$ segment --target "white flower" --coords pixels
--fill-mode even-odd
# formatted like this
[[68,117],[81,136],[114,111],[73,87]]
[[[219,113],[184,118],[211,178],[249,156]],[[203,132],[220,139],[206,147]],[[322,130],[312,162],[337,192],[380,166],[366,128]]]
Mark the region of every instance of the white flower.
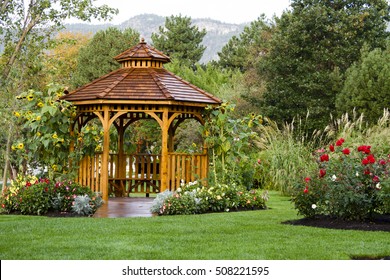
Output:
[[181,184],[180,184],[183,188],[185,186],[185,182],[184,179],[181,179]]
[[178,188],[177,191],[179,193],[183,190],[180,188]]
[[317,207],[317,205],[316,204],[312,204],[312,209],[316,209]]
[[357,171],[356,173],[356,177],[359,177],[359,173]]
[[337,178],[336,175],[333,175],[331,178],[332,181],[336,181]]
[[376,185],[376,189],[379,190],[381,189],[380,184],[381,183],[377,183]]

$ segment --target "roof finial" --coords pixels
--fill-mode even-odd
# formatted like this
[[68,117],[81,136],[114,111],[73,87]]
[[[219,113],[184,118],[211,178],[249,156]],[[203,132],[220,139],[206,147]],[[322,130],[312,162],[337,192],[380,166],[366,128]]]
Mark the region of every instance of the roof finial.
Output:
[[145,40],[144,37],[141,37],[141,43],[144,44],[145,44]]

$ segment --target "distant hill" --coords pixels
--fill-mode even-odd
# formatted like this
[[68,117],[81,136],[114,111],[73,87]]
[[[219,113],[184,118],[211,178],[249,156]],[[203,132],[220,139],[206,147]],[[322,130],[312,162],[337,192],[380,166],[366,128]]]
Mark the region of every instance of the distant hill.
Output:
[[[236,24],[224,23],[216,20],[205,18],[200,19],[192,19],[192,23],[200,29],[206,29],[207,33],[204,38],[203,45],[207,47],[201,60],[202,63],[218,59],[218,53],[229,40],[232,36],[241,34],[246,24]],[[106,29],[109,27],[116,27],[122,30],[129,27],[138,31],[148,44],[152,44],[151,35],[153,33],[157,33],[159,26],[164,26],[165,22],[165,17],[152,14],[143,14],[141,15],[135,16],[124,22],[118,25],[106,24],[99,25],[85,24],[71,24],[65,25],[66,30],[71,32],[96,33],[97,31]]]

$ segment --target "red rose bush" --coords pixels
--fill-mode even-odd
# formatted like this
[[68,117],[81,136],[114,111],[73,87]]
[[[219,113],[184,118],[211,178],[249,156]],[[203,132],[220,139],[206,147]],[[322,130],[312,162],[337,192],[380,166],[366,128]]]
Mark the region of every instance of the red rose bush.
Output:
[[345,147],[345,139],[341,138],[333,144],[329,145],[329,149],[322,149],[317,151],[316,158],[318,165],[318,171],[314,174],[305,178],[295,189],[295,193],[293,197],[293,202],[298,213],[307,217],[325,216],[350,220],[361,220],[370,219],[375,214],[386,214],[390,213],[390,178],[389,174],[390,166],[390,155],[378,159],[372,151],[372,147],[367,145],[361,145],[356,150],[349,147]]

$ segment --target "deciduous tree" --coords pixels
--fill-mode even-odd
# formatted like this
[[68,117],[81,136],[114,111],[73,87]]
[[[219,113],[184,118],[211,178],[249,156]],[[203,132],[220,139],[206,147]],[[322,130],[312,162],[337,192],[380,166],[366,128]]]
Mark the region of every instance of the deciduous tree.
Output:
[[96,33],[88,44],[80,50],[78,57],[77,68],[72,79],[72,82],[75,87],[81,86],[99,77],[119,68],[119,63],[114,60],[114,57],[139,42],[140,36],[138,32],[130,28],[126,29],[122,31],[117,28],[112,27],[105,30],[100,31]]

